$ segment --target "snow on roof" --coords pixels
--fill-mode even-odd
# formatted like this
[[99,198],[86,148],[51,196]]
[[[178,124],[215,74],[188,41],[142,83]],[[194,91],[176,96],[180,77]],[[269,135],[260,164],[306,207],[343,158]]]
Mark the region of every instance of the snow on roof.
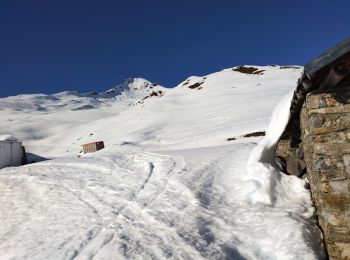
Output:
[[17,138],[14,137],[10,135],[0,135],[0,141],[12,141],[16,142],[18,141]]

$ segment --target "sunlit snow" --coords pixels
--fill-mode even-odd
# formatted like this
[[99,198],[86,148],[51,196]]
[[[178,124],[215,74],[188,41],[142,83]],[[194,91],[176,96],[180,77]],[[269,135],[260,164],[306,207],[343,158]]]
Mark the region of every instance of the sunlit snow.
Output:
[[[246,259],[325,259],[321,233],[318,227],[306,181],[280,173],[273,159],[273,149],[288,120],[291,94],[301,73],[301,68],[272,66],[256,67],[262,73],[248,74],[228,69],[202,77],[191,77],[172,89],[167,89],[142,79],[131,79],[107,92],[82,94],[70,91],[51,95],[24,95],[0,99],[0,135],[11,134],[23,142],[32,159],[43,161],[20,167],[12,167],[0,170],[0,259]],[[77,158],[83,144],[93,141],[104,141],[106,149]],[[266,137],[245,137],[243,135],[266,131]]]

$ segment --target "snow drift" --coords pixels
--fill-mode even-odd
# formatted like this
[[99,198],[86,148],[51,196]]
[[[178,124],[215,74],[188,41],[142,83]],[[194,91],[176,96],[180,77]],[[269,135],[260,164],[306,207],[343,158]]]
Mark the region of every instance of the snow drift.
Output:
[[9,135],[0,135],[0,141],[12,141],[16,142],[18,141],[17,138],[13,137],[15,136]]

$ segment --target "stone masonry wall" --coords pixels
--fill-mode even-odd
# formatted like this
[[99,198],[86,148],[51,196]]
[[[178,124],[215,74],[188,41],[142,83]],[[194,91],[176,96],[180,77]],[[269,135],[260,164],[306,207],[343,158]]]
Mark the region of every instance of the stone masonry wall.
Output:
[[302,147],[307,168],[307,176],[310,183],[310,187],[313,200],[315,204],[320,225],[323,231],[325,242],[330,259],[350,259],[350,87],[336,90],[309,93],[307,97],[301,112]]

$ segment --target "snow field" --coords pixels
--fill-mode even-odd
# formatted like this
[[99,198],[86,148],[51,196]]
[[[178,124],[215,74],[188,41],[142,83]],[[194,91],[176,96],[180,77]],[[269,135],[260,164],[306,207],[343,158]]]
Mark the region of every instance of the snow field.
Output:
[[[34,154],[53,159],[17,168],[7,168],[0,171],[0,223],[0,258],[7,259],[240,259],[325,259],[321,233],[317,226],[311,199],[304,180],[284,175],[277,169],[271,153],[287,121],[290,95],[300,74],[300,69],[282,69],[278,67],[255,67],[264,71],[262,75],[250,75],[228,69],[202,77],[192,77],[173,89],[164,90],[164,96],[143,99],[147,93],[135,91],[147,85],[140,79],[129,82],[118,89],[112,99],[106,98],[104,93],[95,98],[99,103],[93,108],[55,110],[47,107],[57,107],[57,102],[79,98],[81,107],[96,101],[83,101],[87,97],[75,92],[64,92],[45,102],[44,109],[36,109],[33,96],[25,98],[26,111],[16,111],[17,102],[24,104],[19,98],[13,97],[6,100],[6,108],[0,111],[0,117],[4,123],[4,131],[18,136]],[[105,140],[106,148],[96,153],[77,158],[81,144],[94,140]],[[266,137],[244,138],[244,134],[266,130]],[[268,126],[273,110],[279,101],[271,122]],[[200,86],[193,89],[188,87],[199,82]]]

